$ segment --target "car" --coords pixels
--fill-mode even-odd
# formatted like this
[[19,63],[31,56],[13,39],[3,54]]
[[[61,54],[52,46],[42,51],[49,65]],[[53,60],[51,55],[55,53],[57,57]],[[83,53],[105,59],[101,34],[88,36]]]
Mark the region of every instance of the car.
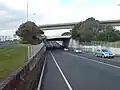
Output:
[[68,51],[68,49],[66,48],[64,48],[64,51]]
[[104,48],[106,49],[97,49],[95,52],[95,56],[99,57],[103,57],[103,58],[107,57],[110,58],[114,58],[114,55],[110,49]]
[[76,48],[73,50],[77,53],[82,53],[82,50],[80,48]]

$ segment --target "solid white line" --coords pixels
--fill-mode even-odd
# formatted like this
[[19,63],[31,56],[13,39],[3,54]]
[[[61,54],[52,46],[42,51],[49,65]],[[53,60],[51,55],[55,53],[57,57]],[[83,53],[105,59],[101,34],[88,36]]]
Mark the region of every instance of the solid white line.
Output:
[[39,82],[37,90],[40,90],[43,77],[43,75],[46,63],[47,55],[46,55],[45,59],[42,70]]
[[[116,60],[106,58],[105,60],[115,61]],[[86,54],[93,55],[92,53],[88,53]],[[102,60],[102,58],[99,59]]]
[[99,61],[98,61],[91,59],[81,56],[80,56],[66,52],[67,53],[72,56],[73,56],[87,60],[90,60],[97,63],[109,66],[116,68],[120,68],[119,66],[114,66],[116,65],[109,64]]
[[55,59],[55,58],[50,50],[50,53],[56,65],[62,76],[69,89],[69,90],[73,90],[70,84],[62,71],[57,62]]
[[53,46],[52,42],[50,42],[50,45]]

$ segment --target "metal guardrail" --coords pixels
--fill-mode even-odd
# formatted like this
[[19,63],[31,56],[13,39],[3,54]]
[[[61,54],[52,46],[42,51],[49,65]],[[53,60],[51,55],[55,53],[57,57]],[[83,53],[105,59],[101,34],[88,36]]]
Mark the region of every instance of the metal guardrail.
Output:
[[44,45],[43,41],[41,44],[36,45],[32,45],[28,46],[28,60],[29,60],[35,56],[40,50]]
[[23,67],[19,68],[20,69],[10,75],[3,81],[0,83],[0,90],[33,90],[33,89],[35,82],[36,78],[39,78],[37,77],[41,72],[42,68],[45,57],[46,49],[45,45],[43,45],[37,53],[36,51],[36,54],[25,63]]

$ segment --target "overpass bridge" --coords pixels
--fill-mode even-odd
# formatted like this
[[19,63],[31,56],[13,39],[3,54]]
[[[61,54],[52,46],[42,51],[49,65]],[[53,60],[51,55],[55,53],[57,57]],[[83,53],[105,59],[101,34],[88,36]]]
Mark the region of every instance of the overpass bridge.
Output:
[[66,40],[71,38],[71,34],[70,36],[51,36],[47,37],[47,41],[61,41]]
[[47,41],[63,41],[62,46],[66,48],[68,48],[70,39],[71,37],[71,35],[67,36],[48,36],[46,40]]
[[[72,29],[73,28],[75,24],[80,23],[78,22],[74,22],[70,23],[65,23],[51,24],[43,25],[39,25],[40,29],[45,30],[51,30],[64,29]],[[105,24],[115,26],[120,26],[120,20],[107,20],[105,21],[100,21],[101,24]]]

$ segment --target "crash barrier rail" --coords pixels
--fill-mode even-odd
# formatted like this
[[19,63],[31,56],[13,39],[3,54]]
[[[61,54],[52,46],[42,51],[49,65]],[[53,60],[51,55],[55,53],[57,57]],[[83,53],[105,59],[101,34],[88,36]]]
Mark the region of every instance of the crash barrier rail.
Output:
[[[39,46],[40,46],[40,48],[37,52],[36,50],[36,54],[34,53],[30,59],[26,61],[24,65],[15,72],[11,74],[5,79],[2,81],[1,80],[0,86],[0,90],[36,90],[38,81],[42,68],[43,64],[46,54],[46,48],[44,44],[42,42]],[[39,48],[38,46],[36,47]]]

